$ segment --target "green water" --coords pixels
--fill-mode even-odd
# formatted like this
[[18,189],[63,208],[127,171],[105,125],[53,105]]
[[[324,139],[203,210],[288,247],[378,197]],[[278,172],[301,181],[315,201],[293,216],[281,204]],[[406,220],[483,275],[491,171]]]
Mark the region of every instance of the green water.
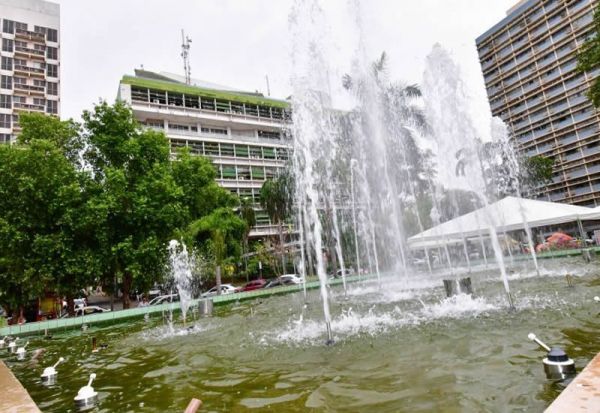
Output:
[[[323,345],[325,337],[317,291],[310,292],[306,301],[300,293],[216,308],[213,318],[194,320],[195,329],[189,332],[176,325],[176,335],[169,335],[161,317],[116,325],[55,333],[52,339],[32,338],[28,349],[46,348],[38,364],[30,360],[19,362],[0,349],[0,354],[45,413],[76,411],[72,399],[92,371],[99,375],[93,385],[100,396],[94,412],[182,412],[192,396],[204,401],[202,412],[245,412],[250,411],[307,412],[541,412],[553,401],[563,386],[546,381],[541,363],[544,353],[526,337],[532,331],[549,344],[562,346],[581,369],[600,349],[600,304],[593,301],[594,295],[600,295],[600,268],[579,266],[580,258],[545,263],[547,276],[525,278],[524,273],[516,273],[511,283],[518,309],[507,313],[501,282],[473,278],[476,300],[465,297],[447,302],[439,282],[423,282],[406,285],[387,285],[380,293],[373,284],[352,287],[354,292],[345,301],[340,287],[333,290],[332,315],[337,344],[329,348]],[[44,367],[54,363],[60,355],[68,359],[59,368],[58,384],[46,388],[38,379]],[[95,354],[90,353],[92,336],[109,347]],[[575,288],[566,288],[565,271],[578,275]]]

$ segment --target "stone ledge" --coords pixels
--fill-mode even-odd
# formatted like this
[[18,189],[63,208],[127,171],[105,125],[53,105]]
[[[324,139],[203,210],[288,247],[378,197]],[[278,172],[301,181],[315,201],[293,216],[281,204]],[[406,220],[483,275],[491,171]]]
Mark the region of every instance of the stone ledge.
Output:
[[545,411],[545,413],[588,413],[600,411],[600,352],[592,360],[576,378],[571,382]]
[[0,398],[0,412],[7,413],[41,413],[40,409],[37,406],[26,390],[21,384],[1,359],[0,361],[0,387],[2,396]]

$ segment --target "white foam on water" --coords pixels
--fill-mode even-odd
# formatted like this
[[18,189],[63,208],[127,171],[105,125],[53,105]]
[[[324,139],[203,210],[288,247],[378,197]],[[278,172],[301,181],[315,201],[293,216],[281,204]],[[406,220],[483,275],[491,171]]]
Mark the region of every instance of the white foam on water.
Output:
[[159,341],[176,337],[180,337],[202,333],[211,329],[211,325],[206,325],[194,324],[193,326],[177,328],[166,325],[154,328],[149,330],[145,330],[140,333],[140,337],[145,341]]
[[[363,334],[374,336],[402,326],[419,324],[421,320],[415,314],[404,313],[397,307],[389,312],[379,313],[372,309],[365,314],[356,313],[350,309],[346,311],[341,315],[332,319],[331,324],[335,341]],[[327,332],[323,321],[309,320],[304,321],[301,317],[296,320],[291,320],[284,329],[267,334],[260,339],[260,343],[266,345],[273,343],[282,343],[294,345],[301,344],[317,344],[322,345]]]
[[436,304],[424,306],[423,313],[428,319],[447,318],[474,317],[486,312],[497,310],[501,307],[490,303],[483,297],[476,297],[466,294],[459,294],[454,296],[447,298]]

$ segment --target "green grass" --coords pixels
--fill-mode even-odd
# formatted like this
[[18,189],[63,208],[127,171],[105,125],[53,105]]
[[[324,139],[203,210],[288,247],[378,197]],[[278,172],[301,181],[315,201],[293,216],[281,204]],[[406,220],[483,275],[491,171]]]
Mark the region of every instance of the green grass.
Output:
[[204,88],[164,81],[140,78],[126,75],[122,78],[121,83],[165,91],[199,96],[239,102],[256,105],[260,105],[281,108],[289,108],[289,103],[285,101],[263,97],[247,95],[238,93]]

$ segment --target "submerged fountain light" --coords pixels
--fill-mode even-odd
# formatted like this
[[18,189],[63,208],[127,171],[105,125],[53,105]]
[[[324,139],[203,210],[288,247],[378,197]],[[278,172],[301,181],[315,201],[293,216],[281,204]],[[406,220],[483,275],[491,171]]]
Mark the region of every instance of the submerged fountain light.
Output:
[[537,338],[535,334],[531,333],[527,336],[530,340],[535,342],[542,348],[548,352],[547,357],[543,359],[544,369],[547,378],[551,380],[563,380],[570,376],[577,374],[573,360],[569,358],[565,351],[558,347],[553,347],[551,348]]
[[45,368],[41,376],[41,379],[43,383],[48,384],[54,384],[56,381],[57,373],[56,368],[60,363],[64,362],[64,358],[60,357],[58,361],[52,366],[48,367]]
[[97,399],[98,394],[91,385],[93,381],[96,377],[96,373],[92,373],[86,386],[81,387],[74,399],[76,406],[82,409],[87,409],[93,407]]

